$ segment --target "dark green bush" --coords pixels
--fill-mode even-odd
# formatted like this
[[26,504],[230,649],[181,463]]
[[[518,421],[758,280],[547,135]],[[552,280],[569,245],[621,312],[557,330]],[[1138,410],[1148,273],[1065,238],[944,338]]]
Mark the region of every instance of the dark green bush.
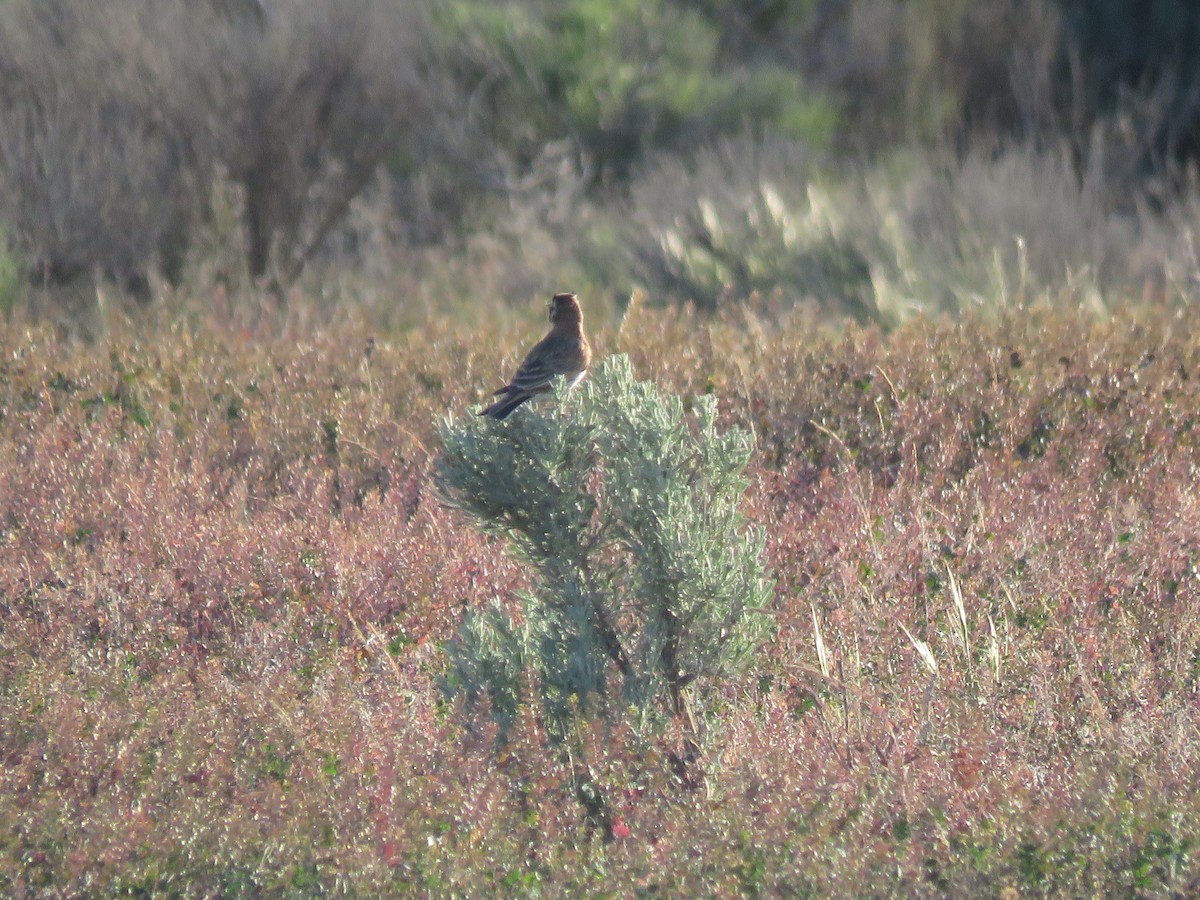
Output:
[[518,171],[534,163],[547,145],[565,139],[573,146],[579,166],[591,176],[624,175],[649,149],[686,149],[724,134],[776,132],[822,144],[830,135],[836,119],[829,105],[805,88],[800,74],[771,60],[731,59],[723,55],[721,21],[701,8],[659,0],[653,2],[582,0],[558,3],[535,0],[497,4],[461,1],[451,5],[451,27],[464,51],[460,76],[470,89],[497,151],[508,155]]

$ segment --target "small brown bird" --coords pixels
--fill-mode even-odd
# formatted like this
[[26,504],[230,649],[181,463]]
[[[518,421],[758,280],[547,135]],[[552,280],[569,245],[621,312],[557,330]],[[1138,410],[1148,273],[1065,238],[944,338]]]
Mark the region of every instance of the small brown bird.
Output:
[[514,409],[537,394],[551,391],[551,380],[560,374],[566,378],[568,387],[574,387],[584,376],[592,357],[591,349],[582,329],[582,314],[576,295],[569,293],[559,293],[549,303],[549,317],[552,327],[548,334],[530,350],[511,382],[494,392],[500,398],[478,414],[501,420],[507,418]]

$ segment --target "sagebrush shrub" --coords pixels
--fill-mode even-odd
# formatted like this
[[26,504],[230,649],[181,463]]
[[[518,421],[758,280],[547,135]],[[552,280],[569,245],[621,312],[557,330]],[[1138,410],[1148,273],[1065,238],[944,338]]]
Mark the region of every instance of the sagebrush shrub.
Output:
[[526,411],[501,424],[474,418],[444,423],[439,476],[443,493],[488,531],[499,535],[537,570],[537,588],[522,597],[521,616],[514,616],[498,604],[471,614],[452,648],[453,678],[470,699],[487,695],[502,720],[511,720],[519,699],[521,673],[529,666],[540,680],[547,710],[560,729],[574,704],[593,711],[611,711],[616,698],[638,714],[638,724],[652,726],[675,718],[694,736],[716,683],[741,671],[771,626],[761,611],[771,600],[772,586],[763,572],[763,532],[747,527],[738,505],[748,484],[743,474],[753,451],[753,437],[741,428],[717,431],[715,398],[699,398],[690,417],[680,397],[662,397],[652,384],[635,381],[627,356],[616,356],[599,367],[581,388],[550,412]]

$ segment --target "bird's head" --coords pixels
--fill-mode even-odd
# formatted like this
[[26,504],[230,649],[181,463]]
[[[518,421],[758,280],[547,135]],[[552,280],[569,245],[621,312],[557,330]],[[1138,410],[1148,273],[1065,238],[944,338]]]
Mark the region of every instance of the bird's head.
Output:
[[570,322],[581,322],[581,310],[576,295],[572,293],[558,293],[552,298],[549,304],[549,319],[551,323]]

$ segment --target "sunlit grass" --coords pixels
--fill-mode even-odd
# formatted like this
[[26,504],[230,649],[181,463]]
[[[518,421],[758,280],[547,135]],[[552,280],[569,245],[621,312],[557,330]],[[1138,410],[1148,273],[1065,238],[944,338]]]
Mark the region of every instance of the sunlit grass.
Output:
[[515,601],[531,574],[440,502],[430,483],[439,418],[477,403],[545,327],[538,303],[496,312],[480,297],[475,315],[442,314],[390,330],[352,316],[306,325],[303,300],[255,332],[208,315],[109,321],[106,339],[76,344],[37,324],[9,328],[0,339],[0,849],[0,885],[9,893],[486,893],[662,891],[671,894],[854,893],[1190,893],[1200,883],[1195,692],[1200,684],[1200,416],[1200,348],[1193,309],[1138,306],[1111,316],[1048,309],[910,322],[891,332],[815,325],[802,311],[730,310],[711,318],[648,306],[588,310],[597,348],[629,353],[638,376],[673,394],[716,394],[721,419],[752,429],[757,441],[746,513],[767,531],[778,630],[745,677],[714,692],[722,727],[705,754],[706,788],[681,785],[668,763],[673,734],[647,738],[615,721],[579,721],[568,743],[550,737],[529,694],[503,741],[486,710],[468,713],[438,686],[446,661],[441,649],[468,609]]

